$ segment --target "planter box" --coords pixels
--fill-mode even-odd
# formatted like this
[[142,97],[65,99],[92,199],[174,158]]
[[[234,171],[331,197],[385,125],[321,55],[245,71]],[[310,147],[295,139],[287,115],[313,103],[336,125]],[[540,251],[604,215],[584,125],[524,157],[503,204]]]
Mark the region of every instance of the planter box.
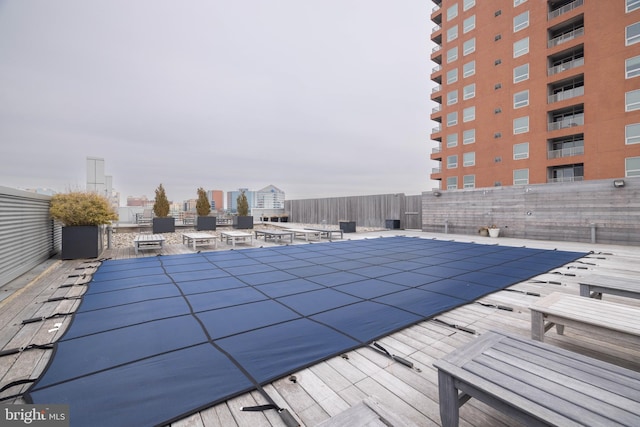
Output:
[[390,229],[400,229],[400,220],[388,219],[386,220],[385,221],[385,228]]
[[500,228],[488,228],[489,236],[495,238],[499,237],[500,232]]
[[233,219],[233,228],[240,229],[252,229],[253,227],[253,217],[251,216],[234,216]]
[[197,219],[196,229],[197,231],[210,230],[216,230],[217,220],[217,218],[212,216],[206,216],[200,217],[200,215]]
[[161,218],[157,217],[153,219],[153,234],[170,233],[175,232],[175,219],[172,217],[165,217]]
[[345,233],[355,233],[356,231],[356,222],[354,221],[340,221],[339,224],[339,228]]
[[98,258],[104,249],[102,227],[98,226],[74,226],[68,227],[66,226],[62,228],[62,245],[61,256],[62,260],[93,258]]

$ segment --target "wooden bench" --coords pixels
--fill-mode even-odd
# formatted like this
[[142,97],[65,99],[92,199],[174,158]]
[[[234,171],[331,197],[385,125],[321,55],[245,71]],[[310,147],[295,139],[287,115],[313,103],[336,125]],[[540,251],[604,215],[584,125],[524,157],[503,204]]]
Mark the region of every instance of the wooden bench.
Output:
[[302,229],[290,228],[285,230],[294,233],[294,238],[298,237],[299,236],[303,236],[307,242],[308,241],[311,235],[312,239],[314,237],[319,240],[320,239],[322,234],[320,231],[307,229]]
[[211,234],[205,233],[194,233],[186,233],[182,234],[183,244],[193,247],[194,252],[198,246],[208,246],[213,245],[215,249],[217,246],[216,236]]
[[564,326],[574,327],[589,333],[593,332],[605,334],[613,339],[618,339],[631,343],[640,343],[640,308],[616,303],[560,293],[556,292],[549,295],[536,302],[530,307],[531,313],[531,337],[536,340],[543,341],[545,332],[555,325],[558,334],[562,335],[564,331]]
[[256,240],[259,236],[263,236],[263,237],[266,242],[268,238],[277,239],[281,242],[283,237],[289,237],[291,243],[293,243],[294,233],[290,231],[282,230],[255,230],[255,234]]
[[336,233],[340,235],[340,239],[343,239],[343,230],[337,229],[330,229],[310,228],[305,228],[308,230],[317,231],[321,233],[321,237],[325,237],[329,239],[332,239],[334,233]]
[[158,249],[162,250],[165,239],[161,234],[138,234],[134,239],[134,249],[136,256],[140,250]]
[[249,239],[251,245],[253,241],[253,234],[249,233],[237,231],[225,231],[220,233],[220,238],[222,242],[226,240],[226,244],[232,243],[232,245],[234,248],[237,241],[246,242],[247,239]]
[[433,364],[438,370],[440,415],[443,427],[459,426],[459,408],[471,398],[475,398],[529,426],[599,426],[640,425],[640,373],[578,354],[547,344],[499,332],[488,332]]
[[580,280],[580,296],[591,297],[601,299],[603,293],[611,294],[631,298],[640,298],[640,280],[626,278],[607,276],[594,274]]

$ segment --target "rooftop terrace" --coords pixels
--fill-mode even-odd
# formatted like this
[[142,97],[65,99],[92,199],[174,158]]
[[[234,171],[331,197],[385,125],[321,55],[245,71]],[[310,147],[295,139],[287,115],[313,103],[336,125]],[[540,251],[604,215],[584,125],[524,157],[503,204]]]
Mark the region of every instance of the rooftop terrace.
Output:
[[[529,306],[541,297],[556,291],[579,295],[579,278],[594,274],[637,279],[640,271],[640,248],[581,243],[533,241],[520,239],[459,236],[403,230],[349,233],[345,238],[358,239],[403,235],[427,239],[442,239],[485,244],[593,252],[585,258],[482,298],[477,302],[460,307],[390,335],[378,341],[388,351],[413,363],[412,369],[370,348],[364,347],[325,361],[268,384],[264,389],[278,405],[289,410],[301,425],[352,425],[355,418],[360,425],[370,416],[372,425],[440,425],[437,372],[432,363],[489,330],[500,330],[530,338],[531,326]],[[61,261],[53,258],[0,289],[0,349],[4,350],[57,341],[71,322],[70,316],[53,317],[42,322],[20,324],[25,319],[74,312],[86,287],[80,286],[60,287],[86,283],[100,262],[91,260]],[[280,426],[285,425],[276,411],[244,412],[239,408],[267,403],[259,392],[255,391],[237,397],[176,422],[171,426]],[[604,336],[585,335],[574,329],[567,329],[562,337],[549,330],[545,341],[557,346],[640,371],[640,348],[621,344]],[[49,349],[34,349],[0,357],[0,386],[19,379],[39,377],[52,354]],[[462,426],[514,426],[516,422],[490,407],[472,399],[460,409]],[[102,256],[117,259],[158,255],[154,250],[135,254],[133,247],[108,249]],[[193,253],[192,249],[180,244],[164,246],[163,255]],[[606,295],[604,299],[637,306],[639,301]],[[0,397],[26,390],[25,386],[3,392]],[[282,244],[253,240],[256,247]],[[218,252],[231,249],[230,245],[218,244]],[[44,304],[46,299],[66,298]],[[310,244],[302,240],[296,240],[294,244]],[[379,416],[383,416],[388,424],[382,424]],[[24,403],[18,398],[11,403]]]

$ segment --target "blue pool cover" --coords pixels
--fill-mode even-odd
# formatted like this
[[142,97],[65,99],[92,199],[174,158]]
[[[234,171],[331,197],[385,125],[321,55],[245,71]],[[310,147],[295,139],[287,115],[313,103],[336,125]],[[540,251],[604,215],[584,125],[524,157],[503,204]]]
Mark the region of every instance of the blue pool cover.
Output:
[[70,404],[70,423],[75,426],[140,426],[165,424],[206,408],[315,363],[369,343],[398,330],[580,258],[584,253],[397,237],[104,261],[95,274],[67,331],[57,343],[47,369],[25,396],[29,403]]

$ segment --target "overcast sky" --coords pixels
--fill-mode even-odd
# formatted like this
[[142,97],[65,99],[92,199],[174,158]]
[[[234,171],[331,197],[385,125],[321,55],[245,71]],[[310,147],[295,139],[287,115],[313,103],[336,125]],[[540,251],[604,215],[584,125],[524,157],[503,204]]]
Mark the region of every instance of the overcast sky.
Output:
[[105,158],[106,171],[125,203],[127,196],[152,196],[161,182],[174,202],[196,197],[196,187],[231,191],[242,187],[256,190],[272,184],[284,191],[287,199],[394,193],[417,194],[430,189],[430,89],[430,1],[415,0],[0,0],[0,186],[19,188],[48,187],[60,191],[85,188],[87,156]]

